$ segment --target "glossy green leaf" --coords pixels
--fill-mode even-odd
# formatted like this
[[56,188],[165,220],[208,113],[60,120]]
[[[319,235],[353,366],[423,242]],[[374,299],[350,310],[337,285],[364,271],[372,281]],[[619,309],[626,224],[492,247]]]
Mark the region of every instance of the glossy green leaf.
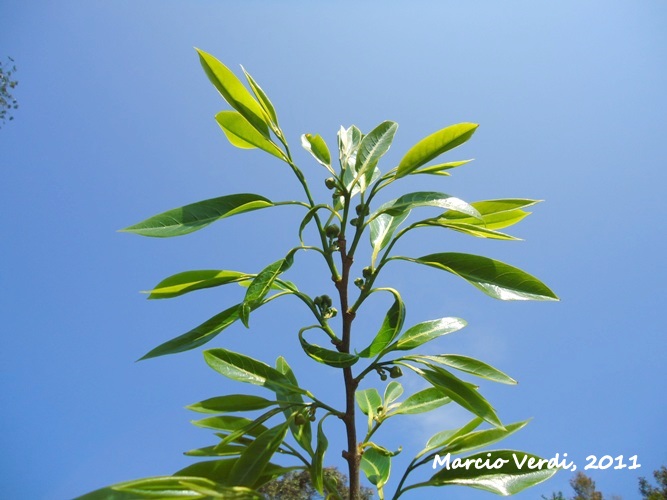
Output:
[[210,398],[200,402],[187,406],[187,409],[198,412],[205,413],[218,413],[259,410],[277,404],[277,402],[268,400],[262,397],[252,395],[238,394]]
[[396,173],[395,177],[399,178],[409,174],[421,166],[439,156],[445,152],[465,143],[473,134],[479,125],[471,123],[461,123],[444,128],[425,138],[420,141],[408,151],[399,164]]
[[247,289],[246,294],[239,310],[239,316],[245,326],[249,326],[248,322],[250,312],[260,306],[263,300],[272,288],[274,283],[279,276],[290,268],[293,263],[293,256],[297,249],[292,249],[284,259],[281,259],[269,265],[260,272],[252,281]]
[[243,116],[256,130],[266,137],[269,138],[269,129],[264,117],[264,113],[261,106],[253,97],[236,75],[221,62],[213,56],[203,51],[196,49],[199,55],[202,66],[207,76],[230,106]]
[[395,381],[391,381],[385,389],[384,396],[384,406],[387,407],[396,401],[403,393],[403,387],[399,382]]
[[[475,488],[505,496],[513,495],[542,482],[556,474],[557,469],[550,469],[544,466],[540,469],[536,468],[531,469],[527,464],[531,459],[536,464],[541,458],[522,452],[510,450],[498,450],[489,452],[483,452],[460,459],[464,464],[467,460],[478,461],[481,465],[488,459],[492,465],[499,460],[503,460],[503,465],[499,468],[494,469],[488,468],[476,468],[473,464],[468,468],[448,468],[444,467],[438,472],[426,483],[421,483],[425,486],[461,485]],[[487,454],[491,452],[491,458]]]
[[404,304],[399,293],[395,290],[390,288],[381,288],[380,290],[388,291],[394,295],[394,302],[387,312],[383,322],[378,332],[369,346],[359,353],[359,357],[374,357],[384,350],[394,339],[402,329],[406,313]]
[[362,190],[371,183],[374,171],[381,157],[389,150],[398,127],[397,123],[390,121],[385,121],[379,125],[366,135],[361,141],[356,158],[355,168],[357,176],[364,179]]
[[[364,452],[361,460],[360,467],[366,476],[368,480],[378,488],[378,490],[382,489],[389,479],[391,467],[391,457],[384,454],[374,448],[367,448]],[[381,494],[379,498],[383,498]]]
[[251,276],[237,271],[217,270],[196,270],[178,273],[167,278],[158,283],[153,289],[149,291],[149,299],[163,299],[176,297],[193,291],[251,279]]
[[[290,404],[282,404],[283,412],[290,426],[290,431],[298,444],[311,455],[313,454],[312,445],[312,434],[311,423],[308,419],[303,425],[298,425],[290,418],[295,407]],[[284,357],[280,356],[276,361],[276,370],[286,377],[287,380],[294,386],[299,386],[297,379],[287,361]],[[301,394],[280,389],[276,389],[275,392],[278,399],[298,406],[303,405],[304,401]]]
[[254,194],[243,193],[224,196],[198,202],[164,212],[121,230],[123,232],[128,232],[151,237],[170,237],[184,235],[198,230],[218,220],[246,212],[274,206],[273,202],[264,197]]
[[[237,436],[249,436],[256,437],[267,429],[261,422],[266,420],[267,418],[250,419],[231,415],[220,415],[218,416],[205,418],[196,421],[192,421],[193,425],[203,428],[226,431],[228,433],[232,433],[227,435],[223,438],[223,442],[234,442],[236,439],[229,439],[229,435],[240,431],[244,431]],[[266,415],[272,412],[268,412],[263,415]]]
[[331,171],[331,156],[328,148],[323,138],[320,135],[304,134],[301,137],[301,141],[302,147],[314,157],[316,161]]
[[324,477],[323,462],[325,453],[328,447],[328,440],[323,430],[323,421],[331,414],[327,414],[318,422],[317,439],[317,445],[310,471],[313,486],[322,496],[324,493]]
[[459,405],[493,425],[497,427],[504,428],[494,409],[486,399],[464,382],[449,372],[441,368],[431,366],[431,368],[422,371],[421,375],[435,387],[439,389],[446,395]]
[[[383,213],[377,216],[370,221],[370,240],[372,248],[372,262],[374,266],[379,252],[389,244],[394,234],[400,225],[410,214],[410,210],[407,210],[398,215],[394,216]],[[381,206],[378,211],[380,211],[392,202],[390,202]]]
[[432,320],[420,323],[410,328],[399,338],[395,344],[390,346],[387,350],[410,350],[434,339],[444,335],[458,331],[467,325],[467,322],[460,318],[448,317],[435,320]]
[[500,383],[512,385],[517,384],[516,380],[499,370],[488,364],[474,358],[460,355],[437,355],[435,356],[406,356],[405,359],[421,359],[440,364],[443,364],[488,380]]
[[230,483],[239,486],[254,486],[273,455],[281,445],[284,439],[288,429],[288,423],[286,422],[265,431],[254,440],[240,457],[230,472],[229,479]]
[[387,214],[391,216],[398,216],[409,210],[419,207],[434,207],[457,212],[472,217],[481,217],[477,210],[473,206],[462,200],[444,193],[436,192],[412,192],[404,195],[383,205],[368,218],[371,220],[382,214]]
[[293,385],[286,376],[275,369],[264,363],[239,353],[220,348],[217,348],[204,351],[204,356],[208,365],[221,374],[234,380],[238,381],[266,387],[271,390],[280,390],[291,392],[305,394],[304,390]]
[[[507,227],[515,222],[505,225],[495,225],[500,223],[506,216],[511,220],[522,214],[519,220],[529,214],[521,209],[534,205],[542,200],[522,199],[497,199],[495,200],[487,200],[472,202],[471,205],[476,208],[482,217],[482,221],[477,219],[468,221],[466,216],[459,213],[449,213],[443,214],[443,218],[453,221],[463,222],[471,224],[479,224],[483,225],[489,229],[500,229]],[[498,217],[497,221],[493,221],[493,217]]]
[[278,124],[278,120],[276,111],[272,103],[262,88],[257,83],[251,75],[247,72],[243,66],[241,66],[243,72],[252,90],[255,95],[260,106],[265,113],[265,115],[277,128]]
[[186,351],[200,346],[211,340],[217,335],[232,324],[239,319],[238,311],[239,305],[235,305],[221,312],[195,328],[182,335],[164,343],[144,355],[140,360]]
[[241,114],[235,111],[222,111],[215,115],[215,119],[232,145],[243,149],[258,148],[284,161],[288,161],[285,155],[276,144],[255,129]]
[[527,425],[529,421],[524,421],[506,425],[504,429],[494,428],[473,432],[458,437],[450,441],[447,445],[444,451],[454,454],[458,454],[462,453],[490,445],[505,438],[521,429]]
[[419,222],[414,227],[439,227],[451,229],[455,231],[470,235],[475,237],[501,240],[516,241],[520,239],[504,233],[488,229],[485,227],[478,225],[456,222],[452,222],[442,219],[430,219]]
[[464,165],[474,160],[464,160],[462,161],[457,161],[444,163],[421,168],[420,168],[409,173],[412,175],[419,174],[423,174],[440,175],[447,176],[451,175],[446,171],[463,165]]
[[210,446],[202,448],[190,450],[183,454],[187,456],[204,457],[239,456],[247,447],[247,445],[241,444],[227,444],[223,446]]
[[315,344],[311,344],[306,341],[303,336],[303,332],[299,332],[299,338],[301,346],[307,355],[312,359],[320,363],[337,368],[346,368],[352,366],[358,361],[359,357],[358,355],[336,351],[324,348]]
[[517,268],[490,258],[470,254],[458,253],[437,253],[415,259],[401,257],[401,259],[426,265],[450,272],[462,278],[491,297],[502,300],[533,300],[548,301],[559,300],[557,296],[543,283],[529,274]]
[[357,390],[355,394],[355,398],[358,405],[362,412],[366,415],[373,416],[378,414],[378,408],[382,406],[382,399],[377,389],[373,388],[362,390]]
[[439,389],[435,387],[430,387],[426,389],[418,392],[409,397],[399,405],[396,409],[391,412],[393,414],[415,414],[424,413],[440,407],[451,402],[451,398],[447,396]]

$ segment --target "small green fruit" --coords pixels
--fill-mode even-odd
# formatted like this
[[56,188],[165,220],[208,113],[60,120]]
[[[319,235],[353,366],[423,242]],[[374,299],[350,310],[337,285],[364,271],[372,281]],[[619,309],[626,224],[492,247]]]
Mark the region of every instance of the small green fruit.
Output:
[[373,273],[371,268],[369,267],[364,267],[362,270],[362,274],[364,278],[368,278],[372,276]]
[[360,222],[358,218],[354,218],[350,220],[350,224],[353,226],[357,226],[359,223]]
[[334,189],[336,185],[336,179],[332,177],[330,177],[325,180],[325,184],[328,189]]
[[393,365],[389,371],[391,379],[392,378],[398,378],[402,376],[403,374],[401,369],[399,366]]
[[340,227],[339,226],[335,224],[331,224],[331,225],[325,227],[325,233],[328,238],[335,238],[339,235],[340,231]]

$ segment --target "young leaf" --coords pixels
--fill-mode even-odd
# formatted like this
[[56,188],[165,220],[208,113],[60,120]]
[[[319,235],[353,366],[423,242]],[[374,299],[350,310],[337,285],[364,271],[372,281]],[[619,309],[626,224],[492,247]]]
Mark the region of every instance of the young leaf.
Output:
[[229,479],[230,483],[235,485],[252,487],[256,485],[257,481],[273,455],[282,443],[288,429],[288,421],[267,430],[260,435],[249,445],[247,449],[240,457],[230,472]]
[[[312,434],[311,423],[308,419],[303,425],[297,425],[291,417],[293,411],[293,407],[303,406],[304,401],[301,394],[280,389],[276,389],[275,392],[278,399],[290,403],[294,403],[294,405],[287,404],[282,405],[284,415],[290,426],[290,430],[297,443],[312,456],[313,455],[312,444]],[[277,371],[284,375],[293,386],[299,387],[297,379],[287,361],[284,357],[280,356],[276,361],[276,367]]]
[[399,216],[405,212],[415,208],[429,206],[457,212],[475,218],[481,218],[480,214],[473,206],[462,200],[444,193],[434,192],[412,192],[404,195],[383,205],[374,213],[369,217],[369,221],[371,221],[381,214],[387,214],[391,216]]
[[382,489],[389,479],[391,467],[391,460],[390,456],[384,454],[374,448],[368,448],[363,453],[360,465],[361,469],[364,473],[369,481],[377,487],[380,498],[381,500],[383,498]]
[[465,464],[467,460],[478,461],[472,463],[483,463],[488,459],[492,465],[501,459],[503,464],[500,468],[477,468],[473,466],[466,468],[444,468],[431,477],[429,481],[419,485],[428,486],[459,485],[472,487],[505,496],[513,495],[542,482],[556,474],[557,470],[545,467],[530,469],[527,464],[530,459],[536,464],[541,458],[522,452],[510,450],[491,451],[491,458],[486,455],[490,452],[483,452],[460,459]]
[[451,229],[455,231],[470,235],[475,237],[491,239],[516,241],[520,239],[504,233],[488,229],[480,225],[471,224],[456,222],[448,222],[447,220],[440,218],[435,219],[430,219],[422,221],[416,224],[415,227],[441,227]]
[[323,138],[320,135],[304,134],[301,137],[301,141],[302,147],[314,157],[316,161],[333,173],[334,173],[331,167],[331,158],[329,150]]
[[308,343],[303,337],[303,332],[299,332],[299,338],[301,346],[307,355],[311,358],[320,363],[337,368],[346,368],[355,364],[358,360],[360,356],[327,349],[317,345]]
[[423,139],[410,149],[400,162],[396,172],[395,178],[399,178],[409,174],[421,166],[444,153],[466,142],[473,134],[479,125],[471,123],[461,123],[444,128]]
[[470,254],[456,253],[438,253],[421,257],[416,259],[401,257],[401,259],[422,264],[444,270],[461,277],[491,297],[502,300],[529,300],[550,301],[559,300],[557,296],[543,283],[529,274],[517,268],[493,259]]
[[207,76],[230,106],[238,112],[259,132],[265,137],[269,139],[269,129],[264,117],[264,113],[260,105],[252,96],[240,80],[221,62],[211,55],[203,51],[196,49],[199,55],[202,66]]
[[248,275],[237,271],[215,270],[197,270],[182,272],[171,276],[163,280],[159,283],[153,289],[149,291],[149,299],[161,299],[177,297],[192,291],[243,281],[252,278]]
[[200,346],[211,340],[222,331],[239,319],[239,305],[235,305],[225,310],[193,329],[182,335],[164,343],[153,349],[143,356],[140,360],[186,351]]
[[306,391],[292,384],[287,377],[275,369],[264,363],[239,353],[220,348],[217,348],[204,351],[204,356],[207,363],[212,368],[221,374],[231,379],[256,385],[263,386],[271,390],[281,390],[304,394]]
[[355,394],[355,398],[358,405],[362,412],[363,413],[368,416],[368,429],[370,430],[375,416],[378,415],[378,410],[382,405],[382,400],[378,391],[374,388],[370,388],[365,390],[357,390]]
[[262,409],[278,404],[276,401],[271,401],[259,396],[238,394],[228,395],[211,398],[205,400],[188,406],[186,408],[195,412],[208,413],[222,413],[229,412],[250,411]]
[[395,401],[401,396],[403,392],[403,388],[400,383],[395,381],[391,381],[387,386],[385,390],[384,397],[384,406],[387,407]]
[[[398,215],[393,216],[383,213],[374,218],[370,222],[370,240],[372,248],[372,264],[374,265],[378,256],[379,252],[389,244],[395,232],[400,225],[410,214],[409,209]],[[380,209],[390,204],[385,204],[380,207]]]
[[407,414],[416,414],[428,412],[451,402],[451,398],[447,397],[441,390],[435,387],[430,387],[417,393],[416,393],[409,397],[399,405],[396,409],[391,412],[392,415]]
[[411,172],[410,175],[421,174],[425,174],[438,175],[449,176],[450,174],[446,171],[469,163],[474,160],[470,159],[472,160],[468,160],[449,162],[440,164],[426,167],[420,168]]
[[379,331],[369,346],[359,353],[359,357],[374,357],[384,350],[393,340],[398,334],[403,326],[405,315],[405,306],[400,295],[396,290],[389,288],[383,288],[377,290],[384,290],[388,291],[394,295],[394,302],[387,312]]
[[221,111],[214,117],[232,145],[243,149],[258,148],[284,161],[287,161],[285,154],[269,139],[255,129],[240,113],[233,111]]
[[361,191],[363,192],[368,185],[372,182],[374,171],[381,157],[389,150],[398,126],[395,122],[389,121],[385,121],[379,125],[363,138],[360,144],[356,158],[355,168],[357,176],[363,179]]
[[243,66],[241,66],[243,72],[253,92],[257,98],[260,105],[269,120],[273,123],[275,127],[278,127],[278,118],[274,106],[264,91],[256,82],[251,75],[247,72]]
[[424,322],[416,325],[408,329],[397,341],[394,345],[390,346],[387,350],[410,350],[434,339],[441,336],[458,331],[467,325],[467,322],[459,318],[448,317]]
[[327,414],[318,422],[317,439],[317,445],[310,471],[311,471],[311,479],[314,487],[322,496],[324,493],[324,476],[323,463],[324,455],[328,447],[328,440],[323,430],[323,421],[331,414]]
[[151,237],[170,237],[184,235],[198,230],[218,220],[242,213],[274,206],[273,202],[264,197],[254,194],[243,193],[219,197],[198,202],[164,212],[121,230],[121,232],[128,232]]

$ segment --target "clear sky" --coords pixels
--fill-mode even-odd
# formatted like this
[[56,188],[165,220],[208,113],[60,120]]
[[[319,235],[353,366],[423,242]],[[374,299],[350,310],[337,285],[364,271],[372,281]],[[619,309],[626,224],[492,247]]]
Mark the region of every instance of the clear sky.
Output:
[[[444,316],[463,316],[470,326],[428,348],[478,357],[504,370],[521,382],[513,387],[483,384],[482,389],[505,423],[534,417],[529,426],[497,447],[522,449],[548,457],[565,452],[583,468],[587,455],[637,456],[642,469],[589,471],[603,493],[637,499],[636,479],[667,463],[665,334],[666,228],[661,214],[664,207],[667,64],[666,3],[656,0],[408,2],[204,1],[1,1],[0,6],[0,56],[16,59],[20,109],[0,133],[0,208],[4,216],[0,246],[0,308],[3,346],[0,356],[2,480],[3,498],[65,499],[117,481],[173,472],[192,462],[182,451],[214,443],[212,433],[188,424],[195,416],[182,407],[208,397],[246,390],[208,369],[199,350],[139,363],[133,361],[158,344],[180,334],[240,300],[243,289],[227,287],[167,301],[147,301],[140,293],[170,274],[191,269],[259,270],[297,244],[298,208],[276,208],[223,221],[190,236],[158,241],[115,231],[168,208],[224,194],[254,192],[279,201],[299,197],[299,186],[283,164],[259,152],[238,150],[229,145],[212,116],[227,107],[203,75],[193,46],[211,52],[237,71],[242,63],[271,96],[297,159],[323,198],[325,171],[299,149],[300,133],[320,133],[333,146],[338,126],[356,124],[366,132],[385,119],[399,122],[399,131],[384,164],[389,169],[415,141],[448,124],[469,121],[482,124],[472,140],[448,158],[476,160],[443,180],[417,176],[405,184],[412,190],[439,190],[470,200],[523,197],[547,200],[513,231],[524,242],[495,242],[425,230],[399,245],[401,253],[416,256],[439,251],[470,251],[516,265],[546,281],[563,300],[559,303],[504,303],[488,298],[461,280],[405,263],[394,265],[381,284],[401,289],[408,309],[407,325]],[[283,353],[314,390],[333,392],[337,374],[313,366],[300,349],[295,333],[307,318],[295,301],[286,300],[284,310],[273,304],[254,313],[250,332],[236,324],[209,344],[247,353],[268,362]],[[393,476],[434,432],[465,422],[466,412],[448,408],[418,420],[395,420],[382,435],[389,447],[404,446]],[[302,255],[288,277],[313,294],[325,293],[326,272],[314,255]],[[484,499],[492,495],[459,487],[416,491],[404,498]],[[566,487],[572,473],[566,472],[517,497],[530,500]],[[379,297],[361,312],[382,315],[389,303]],[[343,467],[338,445],[332,442],[326,462]],[[376,316],[359,325],[372,333],[381,320]],[[418,380],[403,377],[405,388],[418,389]]]

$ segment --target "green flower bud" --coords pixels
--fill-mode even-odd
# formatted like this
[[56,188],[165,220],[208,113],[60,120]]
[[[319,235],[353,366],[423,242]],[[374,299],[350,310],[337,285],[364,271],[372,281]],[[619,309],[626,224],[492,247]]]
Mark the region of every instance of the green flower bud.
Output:
[[368,278],[372,276],[373,272],[371,268],[372,267],[364,267],[362,270],[362,274],[364,278]]
[[389,369],[391,379],[392,378],[398,378],[402,376],[403,374],[401,369],[399,366],[393,365],[395,366],[392,366],[390,370]]
[[332,177],[330,177],[325,180],[325,184],[328,189],[334,189],[336,185],[336,179]]
[[322,297],[320,296],[316,296],[318,297],[315,297],[314,301],[313,301],[316,306],[320,306],[322,302]]
[[359,220],[358,218],[354,218],[350,220],[350,224],[353,226],[357,226],[359,224]]
[[354,281],[355,286],[356,286],[361,289],[364,285],[365,284],[365,280],[362,278],[356,278]]
[[387,375],[383,372],[381,373],[380,374],[380,378],[382,381],[386,381],[387,379]]
[[362,214],[364,210],[364,205],[360,204],[356,206],[355,209],[357,215],[362,215]]
[[339,226],[335,224],[330,224],[332,225],[326,226],[325,231],[326,236],[330,238],[334,238],[338,236],[340,232],[340,228]]

